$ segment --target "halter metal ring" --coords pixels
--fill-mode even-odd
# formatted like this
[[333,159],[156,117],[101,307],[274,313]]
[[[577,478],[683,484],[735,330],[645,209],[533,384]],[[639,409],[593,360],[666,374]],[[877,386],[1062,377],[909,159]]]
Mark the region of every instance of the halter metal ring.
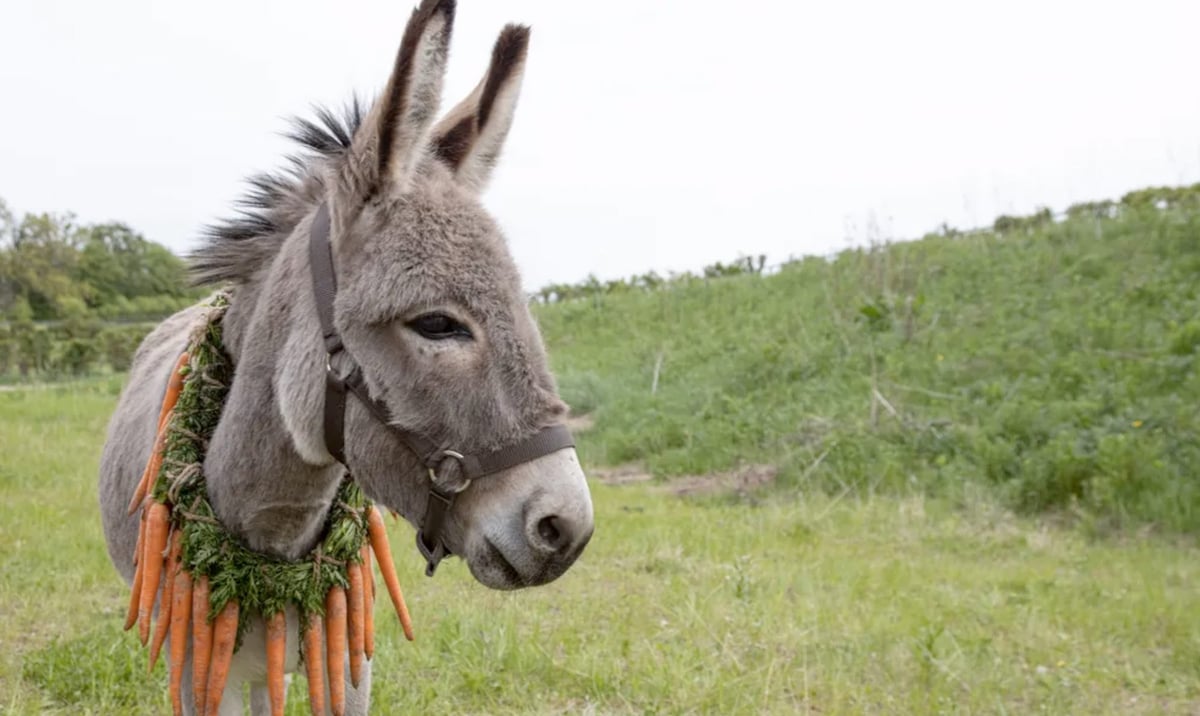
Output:
[[441,458],[435,466],[427,467],[428,474],[431,482],[438,490],[455,495],[465,490],[471,484],[471,479],[464,475],[461,480],[461,484],[454,488],[450,488],[443,485],[439,475],[438,470],[447,458],[457,460],[462,467],[465,459],[464,455],[457,451],[449,449],[443,449],[437,454]]
[[332,360],[335,353],[341,353],[341,348],[337,352],[325,352],[325,366],[327,378],[339,383],[344,384],[353,372],[353,368],[344,375],[335,370],[332,364]]

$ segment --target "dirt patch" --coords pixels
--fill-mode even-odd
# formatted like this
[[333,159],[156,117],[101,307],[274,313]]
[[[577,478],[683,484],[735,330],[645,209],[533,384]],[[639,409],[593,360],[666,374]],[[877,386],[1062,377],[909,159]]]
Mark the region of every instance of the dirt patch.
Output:
[[652,480],[653,476],[640,465],[623,465],[625,466],[593,468],[587,471],[589,477],[605,484],[614,485],[621,485],[647,482]]
[[[766,464],[744,465],[733,470],[705,475],[684,476],[670,479],[661,486],[663,491],[679,496],[714,494],[724,492],[748,493],[773,483],[779,472],[775,466]],[[651,482],[654,478],[642,465],[630,464],[614,467],[591,468],[587,473],[590,478],[609,485],[624,485]]]
[[678,496],[713,494],[723,492],[747,493],[773,483],[779,473],[776,466],[765,464],[743,466],[733,470],[705,475],[687,476],[673,479],[665,486],[668,491]]
[[594,421],[590,414],[582,415],[569,415],[566,421],[566,425],[571,432],[576,434],[588,431],[594,427]]

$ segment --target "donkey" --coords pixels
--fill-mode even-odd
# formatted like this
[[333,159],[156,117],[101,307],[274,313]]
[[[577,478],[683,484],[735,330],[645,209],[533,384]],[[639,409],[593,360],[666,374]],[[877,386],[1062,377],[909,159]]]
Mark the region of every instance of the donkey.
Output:
[[[200,282],[232,284],[232,299],[223,320],[225,348],[236,367],[226,403],[202,465],[209,497],[219,521],[251,549],[291,560],[304,556],[322,539],[323,523],[347,468],[367,495],[417,527],[428,527],[439,493],[429,466],[396,431],[463,454],[497,455],[563,422],[567,408],[558,396],[540,338],[504,238],[477,198],[487,183],[513,119],[527,54],[529,28],[510,24],[499,34],[486,75],[473,92],[435,124],[455,10],[454,0],[424,0],[408,21],[387,87],[366,114],[353,101],[341,118],[321,108],[315,121],[298,120],[293,135],[307,150],[287,173],[256,176],[240,216],[212,227],[191,261]],[[468,482],[439,521],[429,571],[443,551],[463,558],[475,580],[492,589],[513,589],[552,582],[574,563],[593,533],[593,511],[587,484],[573,447],[561,447],[510,460],[489,479]],[[172,367],[205,308],[197,305],[165,320],[140,345],[111,423],[100,466],[100,503],[109,555],[125,581],[131,581],[138,522],[125,509],[154,443],[158,408]],[[253,624],[232,666],[220,713],[242,713],[242,683],[250,682],[252,713],[266,713],[264,628]],[[332,438],[326,421],[327,373],[345,375],[353,368],[369,398],[344,400],[341,432]],[[309,241],[327,221],[330,268],[336,278],[336,299],[323,308],[315,294]],[[371,680],[369,663],[357,690],[347,685],[347,713],[367,713]],[[287,672],[297,670],[299,639],[296,615],[289,612]],[[184,693],[190,693],[190,666],[186,665]],[[386,424],[379,419],[378,405],[386,406]]]

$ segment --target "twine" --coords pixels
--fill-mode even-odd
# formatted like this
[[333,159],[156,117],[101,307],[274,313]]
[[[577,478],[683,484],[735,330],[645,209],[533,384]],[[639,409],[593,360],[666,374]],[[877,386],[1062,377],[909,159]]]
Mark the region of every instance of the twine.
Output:
[[[188,348],[190,358],[180,395],[168,428],[160,471],[152,489],[153,500],[169,505],[171,525],[181,533],[183,568],[197,577],[207,575],[212,585],[210,614],[216,614],[231,600],[238,602],[241,614],[257,613],[266,618],[289,606],[296,608],[303,622],[323,614],[325,597],[330,588],[348,586],[348,568],[361,562],[361,549],[367,540],[365,512],[371,505],[351,478],[344,479],[329,512],[324,534],[315,549],[302,559],[291,561],[252,551],[218,521],[208,500],[202,463],[232,379],[232,366],[221,345],[221,322],[229,296],[220,293],[214,300],[203,324],[193,331]],[[238,628],[238,646],[251,619],[241,616]]]

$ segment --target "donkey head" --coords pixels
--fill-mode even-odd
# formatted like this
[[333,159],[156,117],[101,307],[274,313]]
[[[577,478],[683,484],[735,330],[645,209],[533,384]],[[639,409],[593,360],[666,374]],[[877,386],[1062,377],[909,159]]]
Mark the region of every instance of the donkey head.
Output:
[[[478,200],[511,124],[521,82],[529,35],[528,28],[508,25],[499,36],[487,74],[475,90],[435,126],[454,13],[453,0],[425,0],[409,20],[388,84],[327,179],[333,257],[338,286],[333,319],[373,398],[386,406],[391,424],[463,453],[492,451],[516,443],[565,417],[519,277],[500,231]],[[492,588],[514,588],[545,583],[564,573],[593,534],[592,507],[586,481],[573,449],[556,451],[470,485],[458,497],[448,515],[443,539],[448,550],[464,558],[477,580]],[[346,462],[367,493],[417,525],[425,509],[430,478],[415,455],[353,398],[346,409]]]

